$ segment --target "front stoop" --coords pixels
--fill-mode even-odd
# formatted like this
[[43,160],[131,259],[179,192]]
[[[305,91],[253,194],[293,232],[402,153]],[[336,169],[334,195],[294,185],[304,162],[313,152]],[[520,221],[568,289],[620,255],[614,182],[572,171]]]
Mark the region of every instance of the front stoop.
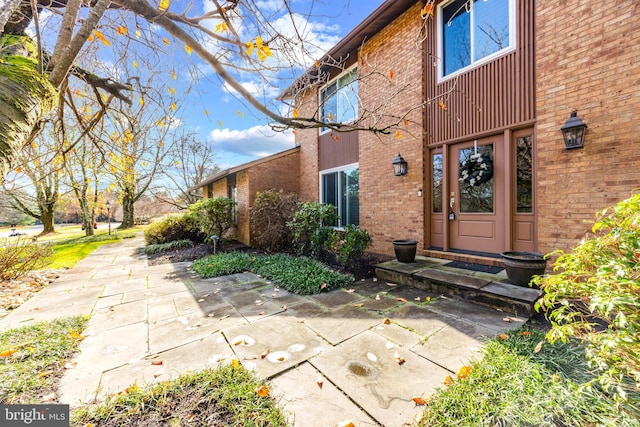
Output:
[[395,283],[413,286],[422,289],[489,307],[522,317],[531,317],[534,313],[534,304],[541,294],[541,290],[517,286],[509,283],[504,271],[497,274],[484,273],[456,268],[445,267],[446,260],[424,257],[416,257],[416,261],[412,263],[402,263],[395,260],[376,265],[376,276],[380,279]]

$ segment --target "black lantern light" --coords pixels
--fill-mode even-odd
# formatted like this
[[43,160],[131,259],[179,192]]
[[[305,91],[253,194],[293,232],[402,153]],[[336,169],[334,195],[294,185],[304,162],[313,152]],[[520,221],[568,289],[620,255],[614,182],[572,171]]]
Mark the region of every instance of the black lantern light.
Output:
[[110,201],[107,200],[105,205],[107,209],[108,223],[108,235],[111,235],[111,219],[110,212],[111,206]]
[[402,176],[406,175],[407,171],[407,167],[408,165],[407,163],[402,156],[401,156],[399,152],[398,154],[394,160],[393,159],[392,165],[394,169],[395,176]]
[[561,128],[562,131],[566,149],[580,148],[583,147],[584,137],[587,126],[577,115],[577,110],[572,110],[570,117]]

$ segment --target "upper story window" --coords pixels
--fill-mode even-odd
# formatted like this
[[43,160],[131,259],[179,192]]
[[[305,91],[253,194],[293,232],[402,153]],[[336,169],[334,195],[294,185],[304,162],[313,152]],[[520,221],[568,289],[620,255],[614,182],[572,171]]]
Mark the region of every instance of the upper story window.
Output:
[[464,69],[492,58],[515,46],[515,0],[454,0],[445,4],[439,8],[440,25],[439,38],[441,77],[445,77]]
[[[358,112],[358,91],[357,66],[342,74],[322,88],[320,92],[320,113],[323,122],[344,123],[348,123],[353,121],[357,118]],[[327,131],[327,128],[322,128],[321,132]]]

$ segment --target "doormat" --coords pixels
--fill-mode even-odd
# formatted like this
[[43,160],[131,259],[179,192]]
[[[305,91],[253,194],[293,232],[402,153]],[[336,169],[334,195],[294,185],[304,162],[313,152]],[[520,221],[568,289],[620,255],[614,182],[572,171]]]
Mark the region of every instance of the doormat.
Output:
[[496,274],[503,270],[503,268],[499,267],[485,265],[467,262],[458,261],[454,261],[443,265],[447,267],[463,269],[481,272],[492,274]]

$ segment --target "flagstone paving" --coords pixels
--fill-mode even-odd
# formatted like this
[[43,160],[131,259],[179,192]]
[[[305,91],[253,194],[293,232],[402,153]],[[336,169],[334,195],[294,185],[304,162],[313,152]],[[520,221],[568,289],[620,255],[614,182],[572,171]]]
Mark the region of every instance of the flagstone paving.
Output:
[[203,280],[190,270],[190,262],[149,266],[140,251],[143,241],[137,238],[124,240],[118,244],[103,246],[0,321],[0,328],[6,329],[66,315],[85,314],[91,316],[79,353],[62,379],[60,387],[61,402],[73,405],[98,399],[124,390],[132,384],[145,385],[174,378],[183,373],[216,366],[236,359],[260,376],[269,379],[273,395],[281,404],[293,426],[331,426],[350,419],[355,426],[400,426],[410,424],[415,414],[423,409],[411,399],[429,396],[444,380],[477,355],[484,339],[521,325],[525,320],[490,309],[444,297],[408,286],[372,280],[353,283],[352,287],[312,296],[301,296],[293,294],[254,274],[248,273]]

